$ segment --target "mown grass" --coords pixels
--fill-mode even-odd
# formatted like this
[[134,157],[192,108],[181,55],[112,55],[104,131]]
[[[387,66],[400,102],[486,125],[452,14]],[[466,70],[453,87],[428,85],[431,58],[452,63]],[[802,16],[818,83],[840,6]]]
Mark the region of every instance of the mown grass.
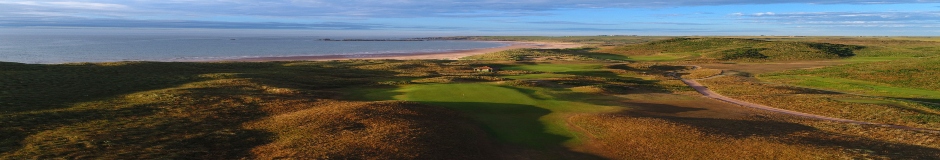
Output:
[[508,142],[537,148],[550,147],[561,144],[575,137],[574,133],[566,129],[563,123],[556,123],[559,112],[596,112],[612,109],[599,106],[581,105],[554,100],[550,97],[534,97],[523,92],[538,93],[533,90],[518,89],[482,84],[434,84],[430,85],[419,85],[404,88],[398,92],[404,92],[402,100],[421,102],[447,107],[470,114],[477,120],[482,122],[487,129],[495,135],[497,139]]
[[930,101],[936,101],[934,99],[940,99],[940,79],[936,79],[936,75],[940,74],[940,58],[919,58],[906,60],[902,63],[896,62],[880,62],[860,63],[814,69],[800,70],[763,74],[759,76],[762,79],[773,82],[833,90],[870,95],[878,96],[902,98],[923,99]]
[[763,77],[762,80],[807,87],[841,91],[852,93],[889,97],[902,98],[931,99],[940,99],[940,91],[936,90],[901,87],[894,87],[893,85],[868,81],[839,78],[828,78],[809,76],[772,76],[770,77]]
[[516,79],[537,79],[556,78],[560,78],[571,77],[574,75],[563,74],[559,74],[548,73],[544,74],[530,74],[518,75],[506,76],[502,76],[503,78]]

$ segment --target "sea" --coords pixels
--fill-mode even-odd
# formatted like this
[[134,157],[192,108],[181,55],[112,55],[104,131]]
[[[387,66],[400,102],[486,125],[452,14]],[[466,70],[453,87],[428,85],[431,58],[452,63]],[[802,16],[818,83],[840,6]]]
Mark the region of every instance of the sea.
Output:
[[[315,56],[338,55],[344,55],[352,57],[396,53],[426,53],[501,47],[510,44],[495,42],[467,41],[325,41],[321,39],[346,39],[342,37],[331,37],[303,35],[299,36],[285,35],[240,35],[236,36],[226,35],[187,35],[181,34],[165,35],[143,34],[18,34],[0,34],[0,61],[36,64],[52,64],[82,62],[145,61],[206,61],[266,57]],[[390,37],[382,37],[382,39],[398,39]],[[352,37],[357,40],[364,37]]]

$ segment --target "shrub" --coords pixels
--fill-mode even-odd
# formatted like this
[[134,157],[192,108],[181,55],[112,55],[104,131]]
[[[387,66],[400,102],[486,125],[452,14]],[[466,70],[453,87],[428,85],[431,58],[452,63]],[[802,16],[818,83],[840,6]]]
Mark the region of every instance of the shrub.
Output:
[[768,49],[764,48],[737,48],[739,49],[727,50],[723,52],[724,56],[722,56],[721,60],[726,60],[747,59],[765,59],[770,57],[760,53],[761,51],[766,50]]

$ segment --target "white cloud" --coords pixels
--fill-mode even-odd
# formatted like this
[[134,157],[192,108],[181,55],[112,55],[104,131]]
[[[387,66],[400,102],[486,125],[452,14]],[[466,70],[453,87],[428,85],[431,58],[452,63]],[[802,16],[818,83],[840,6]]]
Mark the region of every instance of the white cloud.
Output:
[[753,15],[758,16],[763,16],[767,15],[768,16],[772,16],[776,14],[772,12],[765,12],[763,13],[756,13]]
[[771,24],[806,25],[812,25],[834,27],[883,27],[887,28],[910,27],[935,27],[940,25],[940,11],[925,11],[921,12],[806,12],[784,13],[774,13],[768,12],[748,14],[734,14],[741,17],[744,22],[751,22]]
[[129,7],[125,5],[120,4],[104,3],[84,2],[64,1],[48,2],[26,1],[14,1],[12,2],[0,2],[0,4],[7,4],[29,6],[41,7],[58,8],[82,9],[95,10],[111,10],[128,9]]

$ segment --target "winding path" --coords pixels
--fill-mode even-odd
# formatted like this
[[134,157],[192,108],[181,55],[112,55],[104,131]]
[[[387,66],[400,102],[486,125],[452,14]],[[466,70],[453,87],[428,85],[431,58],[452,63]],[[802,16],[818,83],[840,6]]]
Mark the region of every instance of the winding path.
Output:
[[752,103],[727,97],[710,90],[706,87],[694,80],[684,79],[675,74],[671,74],[682,81],[687,85],[691,87],[704,96],[726,102],[742,106],[764,110],[806,118],[831,121],[854,124],[865,125],[869,125],[901,129],[919,131],[940,134],[940,130],[927,129],[896,125],[884,124],[860,121],[845,119],[829,117],[782,109],[772,107],[764,105]]

